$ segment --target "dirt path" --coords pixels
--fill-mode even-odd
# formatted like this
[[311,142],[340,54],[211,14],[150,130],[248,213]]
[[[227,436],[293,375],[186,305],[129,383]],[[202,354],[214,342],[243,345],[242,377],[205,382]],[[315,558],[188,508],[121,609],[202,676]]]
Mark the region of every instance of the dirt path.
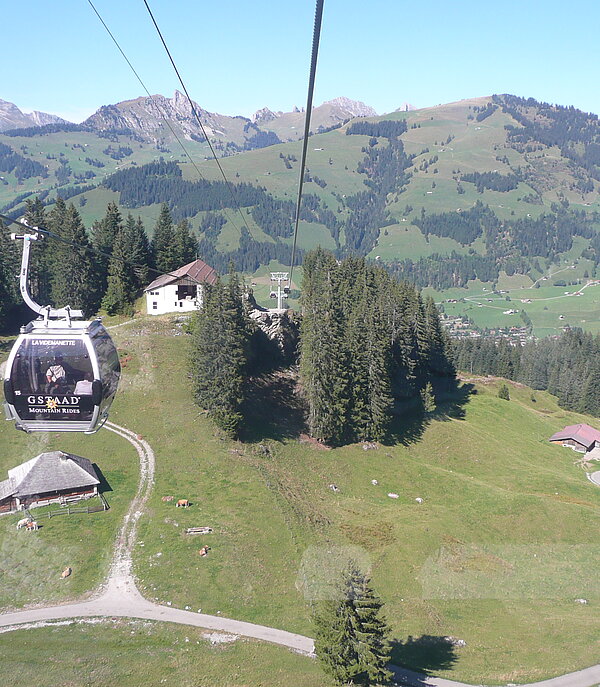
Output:
[[186,611],[156,604],[145,599],[137,589],[132,570],[132,552],[135,541],[137,525],[154,483],[155,457],[150,445],[131,431],[108,421],[105,427],[128,441],[137,451],[140,463],[140,477],[136,494],[128,510],[118,535],[108,578],[95,597],[88,601],[0,614],[0,628],[4,631],[22,629],[33,623],[37,626],[48,621],[71,618],[81,618],[98,616],[139,618],[178,623],[260,639],[285,646],[306,654],[314,653],[313,639],[277,629],[231,619]]

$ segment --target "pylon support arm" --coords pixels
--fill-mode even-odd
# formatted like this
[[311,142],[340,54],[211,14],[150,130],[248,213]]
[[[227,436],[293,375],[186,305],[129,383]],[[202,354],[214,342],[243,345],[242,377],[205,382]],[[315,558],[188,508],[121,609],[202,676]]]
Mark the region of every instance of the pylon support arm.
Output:
[[21,235],[11,234],[12,240],[23,240],[23,248],[21,266],[19,278],[19,285],[21,296],[28,307],[38,314],[43,316],[47,322],[50,318],[66,318],[69,325],[71,317],[76,318],[82,318],[84,313],[80,310],[73,310],[69,306],[59,309],[54,309],[49,306],[42,306],[35,302],[29,293],[28,286],[28,277],[31,241],[38,240],[39,236],[36,234],[27,234]]

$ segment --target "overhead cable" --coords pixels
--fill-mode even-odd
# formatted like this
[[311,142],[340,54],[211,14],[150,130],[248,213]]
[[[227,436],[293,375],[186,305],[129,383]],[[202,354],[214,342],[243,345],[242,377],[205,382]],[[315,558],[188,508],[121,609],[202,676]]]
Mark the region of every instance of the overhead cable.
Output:
[[317,61],[319,45],[324,0],[317,0],[316,4],[313,37],[311,61],[305,118],[304,135],[300,168],[294,230],[292,249],[290,275],[289,283],[291,288],[292,282],[301,206],[307,152],[310,130],[310,126]]
[[94,5],[92,0],[87,1],[104,27],[130,68],[145,91],[147,95],[152,101],[161,115],[163,119],[183,150],[185,154],[196,170],[200,178],[204,178],[198,167],[188,152],[183,143],[171,125],[169,121],[165,116],[136,70],[117,40]]
[[222,166],[210,141],[199,115],[173,58],[154,16],[148,4],[147,0],[143,0],[149,14],[180,83],[193,113],[199,125],[208,144],[216,163],[233,199],[235,207],[248,231],[250,233],[250,229],[239,205],[233,187],[226,176]]
[[[174,129],[162,109],[153,97],[119,43],[91,0],[87,1],[91,7],[107,32],[148,96],[153,103],[160,114],[163,120],[170,130],[196,171],[200,179],[207,181]],[[236,224],[228,212],[226,208],[222,208],[224,213],[233,226],[237,228]],[[212,147],[209,142],[205,132],[201,124],[203,133],[212,151]],[[237,202],[233,205],[237,207]]]

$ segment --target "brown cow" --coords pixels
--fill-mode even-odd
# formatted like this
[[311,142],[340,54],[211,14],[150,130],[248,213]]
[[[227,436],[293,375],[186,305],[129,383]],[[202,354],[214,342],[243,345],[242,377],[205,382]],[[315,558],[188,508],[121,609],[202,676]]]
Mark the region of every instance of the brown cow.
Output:
[[37,531],[39,528],[37,521],[28,521],[26,525],[26,531]]
[[177,501],[176,506],[177,507],[182,507],[186,508],[189,507],[190,504],[188,499],[181,499]]
[[61,574],[61,578],[64,579],[71,575],[72,571],[72,567],[68,567],[64,569]]

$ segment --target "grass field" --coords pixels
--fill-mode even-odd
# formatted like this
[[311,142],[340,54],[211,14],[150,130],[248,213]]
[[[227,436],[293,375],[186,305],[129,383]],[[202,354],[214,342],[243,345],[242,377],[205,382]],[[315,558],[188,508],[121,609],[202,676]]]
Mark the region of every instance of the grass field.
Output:
[[211,634],[197,629],[142,621],[128,621],[120,619],[93,624],[80,623],[0,634],[0,668],[13,687],[28,687],[33,684],[39,687],[114,687],[153,687],[166,684],[188,687],[207,685],[214,687],[287,687],[292,684],[298,687],[331,687],[332,683],[324,677],[316,661],[272,645],[240,639],[233,642],[211,643]]
[[[594,663],[600,627],[594,608],[600,599],[593,576],[584,573],[594,564],[596,527],[600,524],[600,494],[573,462],[576,454],[547,444],[548,435],[582,417],[559,410],[550,395],[512,386],[510,403],[496,399],[496,383],[477,385],[477,393],[449,399],[427,426],[409,413],[399,425],[397,443],[367,452],[359,445],[328,451],[296,441],[296,426],[276,418],[274,400],[262,399],[254,418],[251,442],[224,442],[190,400],[182,367],[185,356],[186,337],[175,336],[167,319],[124,326],[114,332],[139,367],[115,402],[113,419],[144,435],[157,453],[156,486],[141,523],[134,565],[144,593],[155,600],[311,634],[308,601],[326,594],[333,561],[351,556],[370,568],[397,642],[396,660],[449,677],[492,683],[533,680]],[[427,648],[449,635],[466,640],[467,646],[444,651],[433,661]],[[561,583],[565,551],[571,551],[580,573]],[[533,558],[523,561],[523,547],[543,555],[548,564],[541,576]],[[190,526],[210,525],[215,534],[196,538],[181,533]],[[192,500],[193,506],[184,512],[161,499],[168,495]],[[501,591],[483,588],[477,574],[483,570]],[[205,560],[196,552],[205,543],[213,548]],[[584,607],[574,601],[582,596],[591,602]],[[341,489],[335,494],[327,486],[333,482]],[[389,499],[387,492],[399,493],[400,499]]]
[[[298,440],[299,418],[282,412],[277,400],[290,395],[289,378],[275,376],[267,390],[255,391],[249,410],[250,425],[244,442],[225,441],[191,401],[185,369],[188,341],[168,317],[139,320],[112,331],[128,362],[111,418],[145,437],[154,448],[157,461],[155,487],[140,525],[133,563],[143,594],[160,602],[311,634],[310,603],[328,595],[340,565],[351,557],[371,573],[393,632],[395,662],[446,677],[490,684],[533,681],[593,664],[600,648],[600,588],[593,573],[598,551],[596,533],[600,524],[600,493],[574,461],[579,455],[547,443],[548,436],[565,425],[592,419],[559,409],[551,395],[510,384],[511,401],[497,399],[498,380],[470,380],[457,392],[441,397],[436,414],[428,421],[406,408],[395,425],[393,442],[366,452],[361,444],[330,450]],[[79,453],[98,463],[114,491],[107,495],[113,508],[108,513],[50,519],[36,535],[14,531],[14,515],[0,518],[3,575],[0,579],[0,604],[5,607],[78,596],[93,588],[105,573],[115,530],[134,489],[138,462],[130,446],[105,430],[93,437],[28,437],[0,424],[0,453],[3,471],[50,446]],[[101,675],[106,657],[114,655],[114,670],[120,670],[132,646],[102,630],[90,651]],[[272,669],[293,670],[273,647],[267,647],[248,678],[233,678],[252,684],[278,684],[270,679]],[[154,640],[144,635],[140,655],[155,641],[165,651],[149,664],[158,673],[164,664],[185,665],[185,659],[167,655],[170,628],[159,628]],[[254,645],[239,643],[222,660],[230,668],[241,665]],[[41,638],[56,633],[58,652],[69,644],[72,630],[38,630]],[[186,526],[212,526],[214,533],[200,538],[184,535]],[[184,511],[161,497],[189,498],[193,506]],[[75,574],[65,582],[58,578],[63,566],[72,565]],[[211,653],[203,669],[213,670],[220,665]],[[207,559],[197,555],[204,543],[212,547]],[[444,637],[464,639],[466,646],[452,646]]]
[[[0,607],[9,608],[44,602],[55,602],[79,597],[98,586],[107,573],[114,539],[134,493],[139,473],[137,455],[131,446],[109,431],[103,429],[95,436],[46,434],[27,435],[14,429],[13,424],[3,421],[0,425],[0,479],[6,479],[7,470],[45,451],[61,450],[83,456],[98,465],[110,488],[105,494],[111,510],[93,514],[77,514],[48,518],[46,512],[58,509],[58,504],[31,510],[42,528],[35,534],[15,529],[15,524],[23,515],[4,515],[0,517]],[[73,575],[62,581],[59,575],[67,565],[73,568]]]

